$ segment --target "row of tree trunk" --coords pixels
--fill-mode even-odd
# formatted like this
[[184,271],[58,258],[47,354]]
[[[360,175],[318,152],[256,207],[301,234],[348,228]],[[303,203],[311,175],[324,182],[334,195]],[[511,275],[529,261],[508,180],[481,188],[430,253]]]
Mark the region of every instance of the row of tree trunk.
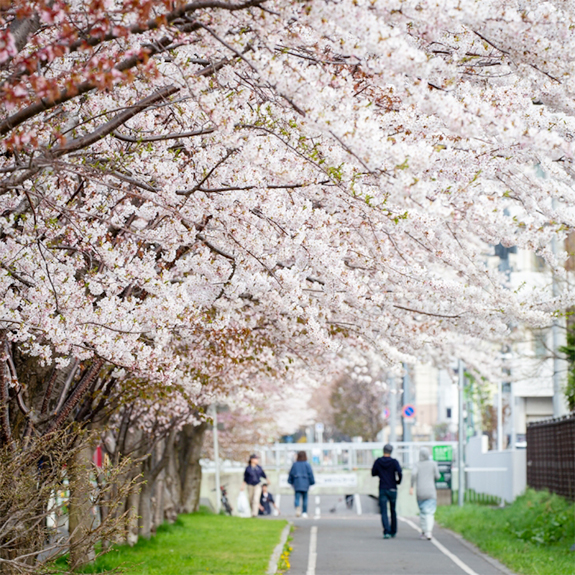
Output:
[[[173,523],[181,513],[190,513],[198,510],[202,475],[200,461],[204,436],[207,424],[203,422],[196,425],[186,424],[177,430],[173,428],[162,438],[152,442],[152,447],[148,454],[144,452],[149,443],[142,441],[144,433],[139,429],[132,433],[131,441],[138,444],[133,454],[133,462],[119,480],[132,484],[132,488],[127,490],[125,500],[112,511],[104,499],[97,510],[101,522],[111,519],[109,513],[125,517],[125,529],[120,539],[103,542],[106,549],[113,542],[134,545],[140,537],[150,538],[159,525],[165,522]],[[81,543],[94,525],[94,514],[93,503],[90,496],[92,484],[94,480],[93,449],[88,447],[75,453],[76,463],[70,466],[70,473],[76,473],[80,470],[89,470],[83,482],[74,476],[69,477],[71,489],[69,503],[70,565],[76,568],[93,560],[95,552]],[[117,455],[113,450],[109,455]]]
[[[149,538],[163,521],[174,522],[179,513],[189,513],[198,510],[201,481],[200,459],[207,423],[198,409],[191,405],[174,416],[170,409],[174,404],[187,405],[181,391],[173,390],[173,396],[140,398],[141,386],[130,388],[130,382],[115,380],[112,371],[98,359],[83,363],[74,360],[62,371],[43,366],[35,359],[20,354],[18,348],[6,342],[5,334],[0,332],[0,466],[0,549],[0,573],[34,573],[49,551],[53,555],[70,550],[71,568],[80,566],[94,559],[94,544],[101,540],[105,549],[113,543],[135,544],[139,537]],[[67,479],[69,487],[68,518],[68,537],[56,544],[50,523],[57,514],[51,501]],[[105,455],[102,467],[94,465],[93,456],[99,444]],[[20,535],[33,529],[39,530],[37,536],[24,538]]]

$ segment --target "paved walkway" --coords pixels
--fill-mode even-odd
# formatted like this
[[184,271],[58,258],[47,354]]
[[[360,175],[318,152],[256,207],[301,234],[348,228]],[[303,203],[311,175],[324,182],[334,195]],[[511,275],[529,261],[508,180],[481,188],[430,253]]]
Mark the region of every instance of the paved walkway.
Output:
[[509,572],[475,552],[450,533],[436,526],[434,530],[434,541],[420,540],[417,517],[399,521],[398,535],[395,539],[383,540],[379,516],[371,514],[353,515],[327,514],[314,519],[313,510],[309,519],[292,519],[295,526],[289,575],[508,575]]

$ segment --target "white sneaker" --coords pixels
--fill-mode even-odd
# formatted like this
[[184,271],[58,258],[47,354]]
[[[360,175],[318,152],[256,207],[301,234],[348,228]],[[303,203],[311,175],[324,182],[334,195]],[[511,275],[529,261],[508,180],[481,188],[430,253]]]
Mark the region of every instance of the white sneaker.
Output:
[[426,537],[428,540],[432,540],[432,535],[431,533],[427,533],[426,536]]
[[304,513],[300,516],[303,518],[308,518],[308,514],[306,513]]

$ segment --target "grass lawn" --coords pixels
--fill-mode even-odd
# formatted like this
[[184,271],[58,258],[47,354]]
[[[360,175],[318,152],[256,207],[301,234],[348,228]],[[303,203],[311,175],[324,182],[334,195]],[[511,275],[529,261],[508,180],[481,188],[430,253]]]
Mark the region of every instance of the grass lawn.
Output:
[[570,551],[570,547],[575,543],[575,505],[553,494],[529,490],[511,505],[501,509],[472,504],[467,504],[462,508],[455,506],[442,506],[437,508],[436,519],[440,524],[461,534],[469,541],[475,544],[483,551],[496,558],[516,573],[524,575],[573,575],[575,571],[575,551]]
[[96,563],[83,569],[82,573],[96,573],[120,567],[126,575],[194,575],[198,574],[253,575],[262,575],[266,573],[269,560],[274,548],[280,542],[280,535],[287,522],[283,520],[246,519],[226,516],[201,511],[194,514],[180,516],[175,524],[161,526],[155,537],[148,541],[140,540],[134,547],[119,546],[99,558]]

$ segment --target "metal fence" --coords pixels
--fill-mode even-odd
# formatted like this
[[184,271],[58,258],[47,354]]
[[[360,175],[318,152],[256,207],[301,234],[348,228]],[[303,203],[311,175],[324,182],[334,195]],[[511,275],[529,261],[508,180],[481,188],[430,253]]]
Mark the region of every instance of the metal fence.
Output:
[[[359,443],[349,442],[347,443],[277,443],[271,446],[260,448],[261,463],[264,468],[280,470],[289,470],[296,457],[297,451],[305,451],[308,459],[313,466],[324,471],[349,470],[367,468],[371,469],[375,459],[382,456],[382,442],[363,442]],[[426,446],[431,452],[434,446],[452,446],[456,458],[457,442],[444,441],[442,442],[399,442],[393,443],[393,457],[399,460],[403,467],[411,468],[419,459],[419,449]]]
[[527,428],[527,485],[536,489],[546,489],[571,500],[575,500],[575,411],[564,417],[536,422],[529,424]]

